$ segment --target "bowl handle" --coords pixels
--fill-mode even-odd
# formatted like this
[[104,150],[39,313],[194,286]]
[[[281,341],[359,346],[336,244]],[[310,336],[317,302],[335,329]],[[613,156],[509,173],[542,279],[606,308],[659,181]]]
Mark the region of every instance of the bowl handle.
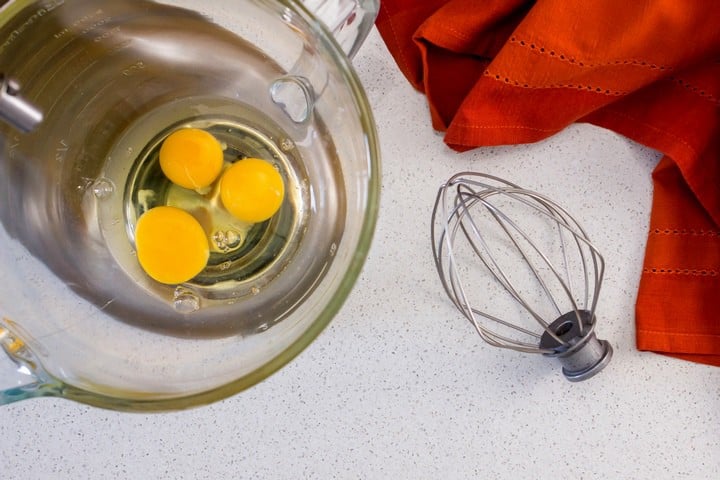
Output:
[[326,25],[349,58],[352,59],[373,26],[379,10],[380,0],[301,0],[305,7]]

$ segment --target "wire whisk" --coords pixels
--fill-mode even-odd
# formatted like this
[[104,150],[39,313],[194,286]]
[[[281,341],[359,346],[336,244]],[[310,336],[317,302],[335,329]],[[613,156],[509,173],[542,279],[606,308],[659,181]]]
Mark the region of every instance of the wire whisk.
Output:
[[596,321],[595,313],[604,272],[604,260],[578,222],[564,209],[549,198],[494,176],[475,172],[464,172],[455,175],[440,187],[433,210],[431,228],[433,256],[443,288],[456,307],[472,324],[482,339],[494,346],[558,358],[564,375],[569,381],[581,381],[595,375],[609,363],[613,351],[609,342],[597,338],[595,333]]

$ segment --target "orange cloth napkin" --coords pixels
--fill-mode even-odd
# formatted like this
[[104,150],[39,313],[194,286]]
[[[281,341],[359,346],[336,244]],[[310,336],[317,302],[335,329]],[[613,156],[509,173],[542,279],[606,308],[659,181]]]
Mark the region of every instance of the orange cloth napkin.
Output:
[[394,59],[413,86],[427,95],[433,127],[445,133],[445,143],[460,152],[477,146],[533,142],[548,137],[574,122],[588,122],[613,130],[665,154],[653,173],[654,192],[649,235],[636,308],[637,348],[720,366],[720,133],[720,2],[714,0],[679,1],[675,0],[540,0],[533,2],[518,0],[382,0],[377,26]]

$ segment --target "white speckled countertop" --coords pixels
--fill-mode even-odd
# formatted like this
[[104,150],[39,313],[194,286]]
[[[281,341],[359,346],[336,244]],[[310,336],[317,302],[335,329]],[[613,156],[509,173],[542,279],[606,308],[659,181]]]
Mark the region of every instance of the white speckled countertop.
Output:
[[[0,479],[15,479],[467,479],[720,479],[720,369],[635,351],[634,304],[641,267],[652,191],[650,174],[660,155],[613,133],[579,124],[540,144],[478,150],[463,154],[453,153],[431,129],[424,99],[403,80],[375,31],[354,62],[375,112],[383,153],[383,186],[381,211],[375,239],[363,273],[344,308],[317,341],[287,367],[254,388],[222,402],[189,411],[148,415],[116,413],[55,399],[30,400],[0,408]],[[567,383],[554,360],[493,348],[483,343],[443,294],[432,262],[429,239],[430,213],[438,185],[453,173],[471,168],[500,176],[543,193],[565,205],[579,219],[608,263],[598,311],[598,336],[611,341],[616,353],[608,368],[588,382]]]

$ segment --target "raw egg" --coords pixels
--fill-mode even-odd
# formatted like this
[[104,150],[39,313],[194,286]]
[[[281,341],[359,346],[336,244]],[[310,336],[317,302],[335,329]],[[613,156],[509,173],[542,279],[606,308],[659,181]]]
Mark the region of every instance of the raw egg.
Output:
[[209,186],[216,180],[223,167],[223,149],[218,140],[211,133],[195,128],[183,128],[172,133],[164,141],[159,152],[160,167],[167,178],[174,183],[182,187],[190,189],[201,189]]
[[220,192],[222,203],[231,214],[242,221],[250,223],[258,223],[266,220],[273,216],[279,209],[284,199],[284,183],[282,177],[276,168],[267,161],[256,158],[245,158],[231,165],[221,176]]
[[144,213],[137,222],[135,232],[135,239],[138,261],[145,272],[156,281],[166,284],[178,284],[183,283],[193,278],[203,270],[207,264],[209,256],[209,244],[206,234],[199,222],[190,214],[178,208],[169,206],[160,206],[151,209]]

